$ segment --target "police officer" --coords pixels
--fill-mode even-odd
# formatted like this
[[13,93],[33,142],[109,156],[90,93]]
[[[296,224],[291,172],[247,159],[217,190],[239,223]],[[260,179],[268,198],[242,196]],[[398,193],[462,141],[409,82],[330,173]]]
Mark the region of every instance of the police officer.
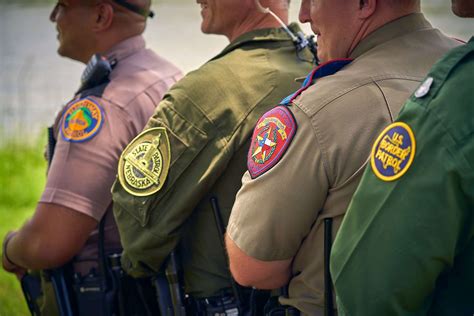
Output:
[[[474,79],[474,37],[468,43],[453,50],[436,63],[423,82],[403,107],[397,120],[382,131],[373,146],[370,157],[371,163],[367,168],[356,193],[353,198],[334,245],[331,266],[341,315],[472,315],[474,311],[474,145],[474,93],[472,86]],[[467,0],[452,0],[453,10],[459,16],[474,17],[474,2]],[[384,164],[389,159],[397,163]]]
[[[147,18],[150,14],[150,2],[145,0],[110,1],[60,0],[51,12],[50,20],[56,24],[59,44],[58,54],[84,63],[92,59],[85,73],[80,90],[56,117],[52,139],[56,144],[52,157],[52,145],[49,153],[51,160],[46,186],[32,218],[20,230],[9,232],[4,241],[3,266],[6,270],[21,276],[29,269],[49,269],[59,267],[72,260],[74,274],[79,278],[92,274],[96,275],[99,269],[98,243],[105,244],[105,255],[121,251],[118,233],[112,216],[110,188],[115,178],[117,162],[122,149],[143,127],[168,87],[182,76],[176,67],[146,48],[142,34],[145,28]],[[53,314],[56,306],[51,303],[49,295],[44,296],[48,301],[43,310],[43,314]],[[98,222],[103,223],[102,227],[105,237],[99,241]],[[96,315],[100,314],[97,306]]]
[[[218,226],[225,228],[236,193],[240,185],[240,178],[245,169],[246,156],[252,129],[259,116],[297,87],[295,78],[304,76],[312,68],[309,49],[297,50],[298,45],[272,15],[259,10],[259,4],[252,0],[198,0],[202,17],[201,29],[204,33],[225,35],[231,43],[222,52],[178,82],[164,97],[144,130],[124,151],[119,162],[118,180],[113,188],[114,211],[124,247],[123,268],[134,277],[154,276],[158,273],[173,250],[177,248],[184,276],[184,292],[191,297],[191,314],[236,311],[236,295],[231,290],[232,283]],[[269,8],[286,24],[288,17],[288,0],[264,0],[261,5]],[[288,29],[294,37],[300,29],[292,23]],[[217,226],[215,218],[221,216],[223,220]]]
[[[288,296],[280,296],[280,303],[307,315],[322,315],[327,295],[326,313],[332,313],[329,276],[324,276],[324,249],[328,250],[359,180],[374,138],[386,124],[391,122],[410,93],[415,89],[434,61],[456,43],[431,27],[420,12],[419,1],[414,0],[396,1],[366,0],[325,0],[317,1],[303,0],[299,20],[311,23],[312,30],[318,35],[318,55],[323,64],[311,73],[300,90],[283,101],[281,105],[264,114],[256,124],[248,157],[248,170],[243,178],[243,185],[237,195],[228,227],[227,242],[231,270],[236,280],[243,285],[269,289],[281,287],[288,283]],[[332,237],[330,233],[331,225],[323,224],[332,217]],[[324,243],[325,232],[329,235]]]

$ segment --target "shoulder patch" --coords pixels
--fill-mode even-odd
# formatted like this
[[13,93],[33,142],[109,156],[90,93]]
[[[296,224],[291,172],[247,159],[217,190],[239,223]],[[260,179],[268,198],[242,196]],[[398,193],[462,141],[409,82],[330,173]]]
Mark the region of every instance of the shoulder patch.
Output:
[[159,127],[146,130],[137,136],[124,150],[119,160],[118,171],[119,181],[123,188],[129,193],[135,196],[148,196],[157,192],[161,189],[168,175],[171,159],[169,139],[165,128]]
[[386,127],[378,137],[373,146],[371,154],[371,166],[373,171],[378,178],[384,181],[393,181],[400,178],[407,172],[413,161],[416,149],[416,142],[414,134],[411,128],[406,124],[402,122],[395,122]]
[[104,117],[102,108],[99,104],[89,98],[85,98],[77,101],[70,105],[64,113],[61,125],[61,135],[65,141],[74,142],[83,142],[92,138],[98,133],[102,126]]
[[248,153],[247,162],[248,169],[252,179],[256,178],[270,169],[280,160],[290,144],[297,130],[297,126],[293,115],[287,107],[283,106],[277,106],[262,116],[257,123],[253,133],[250,149]]

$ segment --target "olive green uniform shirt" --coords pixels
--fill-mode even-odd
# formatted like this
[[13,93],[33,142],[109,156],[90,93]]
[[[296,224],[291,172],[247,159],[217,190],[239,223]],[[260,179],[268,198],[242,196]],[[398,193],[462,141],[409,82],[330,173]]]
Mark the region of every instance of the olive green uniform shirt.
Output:
[[413,14],[389,23],[368,36],[356,47],[351,57],[356,59],[334,75],[324,77],[319,79],[290,104],[289,108],[297,122],[297,131],[288,148],[279,162],[267,172],[254,179],[247,172],[243,178],[243,185],[236,198],[228,228],[230,237],[247,255],[263,261],[271,261],[292,259],[292,277],[289,284],[289,298],[280,298],[281,303],[297,307],[303,314],[314,315],[322,314],[324,303],[323,262],[324,218],[334,218],[333,236],[335,234],[361,176],[376,134],[396,116],[403,103],[419,84],[433,63],[456,43],[430,26],[421,14]]
[[[169,137],[171,157],[169,173],[162,188],[152,196],[138,197],[126,192],[118,181],[113,189],[114,210],[124,249],[122,264],[126,271],[137,278],[156,274],[170,253],[180,243],[179,250],[183,267],[186,292],[196,297],[215,296],[217,291],[231,286],[229,273],[219,233],[216,226],[210,200],[213,196],[217,197],[223,219],[226,225],[244,171],[249,140],[253,127],[260,115],[298,87],[295,78],[306,75],[311,69],[312,63],[298,59],[295,47],[290,38],[283,30],[274,28],[253,31],[241,36],[231,43],[218,55],[197,70],[188,74],[167,93],[145,128],[164,127]],[[305,50],[302,54],[307,60],[312,58]],[[290,28],[297,31],[294,25]]]
[[341,315],[447,315],[472,316],[474,312],[474,38],[466,45],[455,49],[434,66],[425,82],[404,106],[396,122],[404,122],[413,133],[414,155],[412,163],[405,166],[406,173],[393,181],[385,181],[376,176],[372,167],[368,167],[354,196],[333,247],[331,267]]

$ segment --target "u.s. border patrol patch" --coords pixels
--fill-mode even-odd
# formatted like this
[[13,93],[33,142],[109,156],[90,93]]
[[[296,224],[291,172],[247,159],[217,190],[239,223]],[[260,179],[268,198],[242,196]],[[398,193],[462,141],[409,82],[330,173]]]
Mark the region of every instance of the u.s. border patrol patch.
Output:
[[119,180],[123,188],[129,193],[136,196],[147,196],[159,191],[162,187],[168,174],[171,159],[169,139],[165,128],[158,127],[149,129],[140,134],[125,148],[119,160],[118,171]]
[[409,126],[402,122],[395,122],[384,129],[377,139],[373,146],[371,154],[371,166],[373,171],[377,177],[384,181],[392,181],[398,179],[406,173],[413,161],[416,148],[416,141],[413,132]]
[[61,135],[65,141],[74,142],[82,142],[90,139],[98,133],[102,125],[104,116],[103,111],[99,104],[90,99],[86,98],[77,101],[68,107],[63,116],[61,127]]
[[258,122],[254,130],[251,144],[247,159],[247,164],[250,175],[254,179],[272,168],[281,158],[290,144],[296,132],[297,126],[294,117],[287,107],[283,106],[277,106],[262,116]]

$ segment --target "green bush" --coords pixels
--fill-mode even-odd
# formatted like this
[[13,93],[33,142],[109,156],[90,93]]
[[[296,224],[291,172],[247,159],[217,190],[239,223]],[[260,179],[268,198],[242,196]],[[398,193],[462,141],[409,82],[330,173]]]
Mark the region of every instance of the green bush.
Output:
[[[44,139],[38,145],[32,146],[25,146],[18,143],[11,143],[0,147],[0,237],[2,240],[6,233],[10,230],[19,228],[32,214],[43,189],[45,183],[46,173],[46,164],[43,157]],[[0,316],[29,315],[18,281],[15,276],[0,269]]]

